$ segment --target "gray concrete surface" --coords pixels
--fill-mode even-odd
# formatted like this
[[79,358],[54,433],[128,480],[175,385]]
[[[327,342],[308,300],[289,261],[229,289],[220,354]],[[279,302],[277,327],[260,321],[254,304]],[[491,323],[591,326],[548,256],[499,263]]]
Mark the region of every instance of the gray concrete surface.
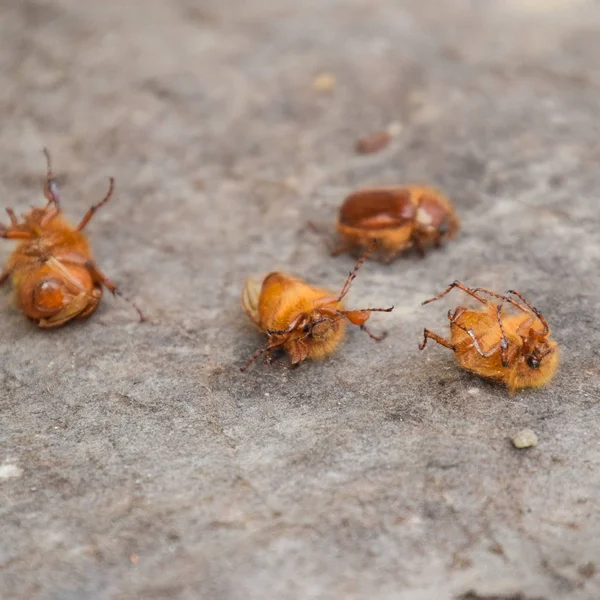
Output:
[[[151,322],[140,325],[128,304],[107,297],[91,320],[55,331],[38,331],[12,307],[8,292],[1,293],[0,386],[0,598],[5,599],[325,599],[440,600],[461,598],[600,599],[599,301],[600,9],[598,2],[555,0],[302,0],[83,2],[76,0],[4,0],[0,5],[0,205],[22,209],[42,201],[43,145],[53,152],[67,214],[76,219],[103,194],[109,174],[117,178],[117,194],[88,228],[99,263],[147,313]],[[237,369],[262,341],[238,306],[244,277],[280,267],[332,288],[341,287],[352,258],[330,259],[304,223],[309,218],[328,224],[345,193],[359,185],[425,181],[442,187],[455,201],[465,226],[458,241],[422,260],[410,255],[390,266],[368,263],[356,281],[349,302],[358,306],[396,304],[393,314],[373,317],[373,328],[389,329],[390,337],[379,346],[354,330],[334,358],[290,372],[257,366],[244,376]],[[447,328],[445,313],[459,298],[422,308],[418,304],[456,278],[497,289],[518,288],[545,311],[562,349],[562,368],[550,388],[513,395],[459,370],[445,349],[416,350],[423,326]],[[371,156],[353,154],[354,139],[395,122],[402,130],[389,149]],[[527,426],[539,435],[536,448],[516,451],[509,438]],[[332,91],[315,91],[312,82],[322,72],[336,77]],[[2,242],[0,258],[7,258],[12,244]]]

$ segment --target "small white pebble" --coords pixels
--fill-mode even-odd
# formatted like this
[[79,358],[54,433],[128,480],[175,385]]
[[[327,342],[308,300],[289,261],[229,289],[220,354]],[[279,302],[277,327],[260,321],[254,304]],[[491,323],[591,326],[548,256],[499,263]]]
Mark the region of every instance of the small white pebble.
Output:
[[480,389],[476,387],[472,387],[468,389],[467,392],[470,395],[475,395],[479,394],[480,390]]
[[0,479],[6,479],[20,477],[23,475],[23,470],[15,465],[9,464],[0,465]]
[[531,429],[525,428],[517,433],[512,439],[513,445],[517,448],[522,449],[536,446],[538,441],[538,437]]

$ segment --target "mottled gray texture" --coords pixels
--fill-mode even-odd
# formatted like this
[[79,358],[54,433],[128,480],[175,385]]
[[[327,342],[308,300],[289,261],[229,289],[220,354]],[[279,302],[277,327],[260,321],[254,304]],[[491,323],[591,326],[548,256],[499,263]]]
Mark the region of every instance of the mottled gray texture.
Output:
[[[54,331],[39,331],[12,308],[9,293],[1,293],[0,442],[0,597],[43,600],[200,598],[209,600],[320,599],[443,600],[460,597],[600,599],[600,448],[599,219],[600,167],[600,4],[575,0],[205,0],[142,1],[4,0],[0,5],[0,205],[22,209],[42,201],[43,145],[52,150],[67,214],[76,219],[103,194],[110,174],[117,178],[117,195],[92,221],[88,230],[100,265],[146,311],[152,322],[138,325],[133,309],[110,297],[90,320]],[[411,255],[389,266],[367,263],[348,298],[355,306],[396,304],[394,313],[372,318],[373,329],[389,329],[390,337],[378,346],[354,329],[334,358],[290,372],[258,365],[244,376],[237,369],[263,341],[239,308],[243,278],[280,267],[332,288],[340,287],[353,262],[350,257],[329,258],[305,222],[330,223],[343,196],[358,185],[424,181],[440,186],[455,200],[464,226],[460,239],[423,260]],[[417,351],[423,325],[445,332],[447,311],[460,297],[422,308],[419,303],[456,278],[498,290],[518,288],[544,310],[562,347],[562,369],[546,390],[509,394],[458,369],[450,353],[439,346]],[[381,153],[359,157],[353,150],[356,138],[395,122],[403,126],[400,135]],[[526,426],[537,432],[539,444],[526,452],[514,449],[509,438]],[[315,91],[311,82],[323,71],[337,78],[333,91]],[[3,241],[0,258],[6,259],[12,244]]]

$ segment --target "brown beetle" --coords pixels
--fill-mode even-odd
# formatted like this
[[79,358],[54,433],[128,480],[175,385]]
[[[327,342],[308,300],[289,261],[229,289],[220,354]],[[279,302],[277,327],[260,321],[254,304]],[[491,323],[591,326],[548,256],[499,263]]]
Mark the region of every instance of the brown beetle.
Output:
[[[543,386],[553,378],[557,371],[559,359],[557,343],[550,338],[550,328],[544,316],[518,292],[510,289],[505,296],[482,288],[470,288],[456,280],[442,293],[421,303],[426,304],[439,300],[456,287],[479,302],[479,309],[474,309],[461,306],[448,313],[450,324],[450,341],[424,328],[424,339],[419,348],[423,351],[429,338],[452,350],[459,365],[463,368],[479,376],[504,383],[511,392],[524,388],[535,388]],[[506,310],[506,304],[515,308],[517,314],[509,314]]]
[[451,202],[440,192],[432,188],[421,186],[412,185],[399,187],[368,188],[357,191],[347,197],[340,208],[337,223],[337,230],[341,240],[340,245],[331,252],[333,256],[350,250],[367,248],[373,239],[377,240],[379,252],[384,262],[390,262],[407,249],[414,248],[423,256],[429,245],[439,247],[444,241],[454,238],[459,228],[459,222]]
[[261,281],[247,280],[242,293],[242,305],[248,316],[261,332],[267,333],[268,342],[266,346],[256,351],[240,370],[246,371],[257,358],[264,354],[268,365],[272,362],[271,353],[283,349],[290,357],[292,367],[308,358],[315,360],[321,359],[335,352],[345,333],[346,321],[361,328],[375,341],[381,341],[387,334],[376,336],[367,329],[366,324],[373,312],[391,312],[394,307],[345,310],[342,302],[359,270],[369,254],[369,249],[359,260],[349,275],[340,293],[336,294],[326,289],[315,287],[296,277],[280,272],[272,272]]
[[[0,237],[13,240],[21,240],[9,259],[5,270],[0,276],[0,285],[11,277],[16,304],[25,315],[35,321],[42,329],[60,326],[75,318],[80,319],[87,317],[95,311],[102,296],[102,286],[107,287],[114,295],[118,294],[117,286],[96,266],[88,240],[82,231],[97,210],[109,200],[114,188],[114,180],[111,176],[109,189],[102,201],[90,208],[75,228],[61,214],[58,188],[53,178],[49,152],[44,148],[47,164],[47,173],[44,194],[48,202],[44,208],[32,208],[25,216],[20,224],[12,208],[6,209],[11,221],[10,226],[0,225]],[[142,321],[143,316],[140,310],[134,305]]]

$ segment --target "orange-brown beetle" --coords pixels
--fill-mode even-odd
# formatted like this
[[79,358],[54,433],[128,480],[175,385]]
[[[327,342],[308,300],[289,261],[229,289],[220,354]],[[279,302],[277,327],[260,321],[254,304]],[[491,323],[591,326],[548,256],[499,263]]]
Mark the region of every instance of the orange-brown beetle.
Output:
[[[0,237],[20,241],[7,263],[6,269],[0,276],[0,285],[11,277],[16,304],[25,315],[35,321],[42,328],[58,327],[75,318],[81,319],[93,314],[102,296],[102,286],[106,287],[114,294],[118,294],[117,286],[96,266],[89,243],[82,231],[97,210],[109,200],[114,188],[114,179],[110,178],[109,189],[103,200],[89,209],[77,227],[73,227],[61,214],[58,189],[53,177],[49,152],[44,148],[47,164],[47,173],[44,194],[48,202],[44,208],[32,208],[25,216],[20,224],[12,208],[6,209],[11,221],[10,226],[0,225]],[[144,316],[134,304],[141,321]]]
[[[517,292],[512,290],[503,295],[481,288],[469,288],[456,280],[441,294],[422,303],[424,304],[438,300],[456,287],[474,298],[484,306],[479,310],[460,306],[447,314],[450,321],[450,342],[425,328],[420,350],[424,349],[429,338],[453,351],[459,366],[477,375],[504,383],[511,392],[523,388],[543,386],[553,378],[558,368],[558,348],[556,342],[550,339],[550,329],[546,320],[540,312]],[[517,308],[517,314],[506,314],[505,303]],[[494,302],[480,294],[495,298],[501,302]]]
[[356,264],[339,295],[332,294],[329,290],[313,287],[301,279],[279,272],[270,273],[261,281],[247,280],[242,293],[242,306],[255,325],[268,336],[268,344],[256,352],[240,370],[245,371],[260,355],[265,354],[267,363],[271,363],[271,353],[275,350],[281,349],[289,354],[292,366],[295,366],[305,359],[320,359],[334,352],[344,335],[346,320],[362,329],[373,339],[377,341],[383,340],[386,335],[376,336],[367,330],[365,324],[372,312],[391,312],[394,308],[375,308],[352,310],[345,310],[342,303],[359,269],[368,256],[368,251]]
[[339,247],[332,251],[332,256],[354,249],[365,249],[374,238],[378,243],[378,250],[385,262],[390,262],[401,253],[410,248],[414,248],[423,256],[426,248],[432,245],[439,247],[444,241],[454,238],[459,228],[459,222],[451,202],[437,190],[427,187],[413,185],[400,187],[369,188],[356,191],[347,197],[340,208],[337,223],[337,230],[341,240]]

